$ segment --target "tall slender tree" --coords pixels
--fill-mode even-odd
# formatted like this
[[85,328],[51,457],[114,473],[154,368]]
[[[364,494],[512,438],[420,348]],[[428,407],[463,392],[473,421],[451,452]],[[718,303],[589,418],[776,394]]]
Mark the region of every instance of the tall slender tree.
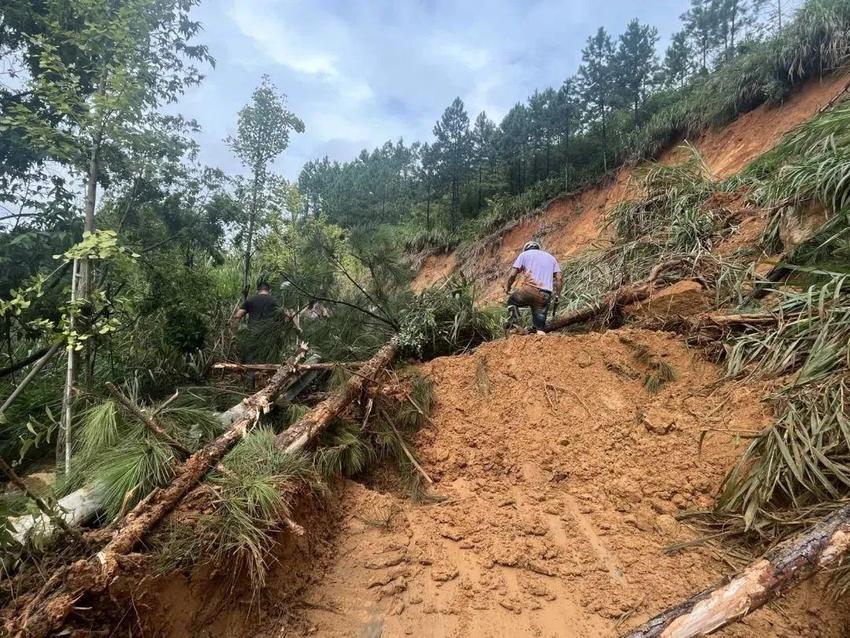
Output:
[[264,75],[260,85],[252,94],[251,102],[240,110],[238,116],[237,133],[225,140],[239,160],[250,172],[249,202],[244,240],[243,275],[242,279],[243,297],[247,297],[249,290],[249,281],[254,235],[268,177],[269,165],[288,147],[292,130],[301,134],[305,129],[303,122],[286,108],[286,95],[280,94],[268,76]]
[[438,170],[441,177],[450,188],[450,211],[449,224],[452,229],[456,229],[459,223],[460,202],[461,186],[469,169],[472,149],[472,142],[469,127],[469,118],[461,99],[458,96],[444,112],[441,118],[435,125],[433,131],[436,139],[434,144],[438,159]]
[[666,87],[683,87],[685,83],[690,76],[693,68],[692,56],[693,52],[689,43],[686,31],[679,31],[672,36],[670,44],[666,51],[663,66],[663,80]]
[[566,191],[570,186],[570,165],[571,143],[572,137],[577,129],[580,113],[580,107],[577,95],[576,79],[568,78],[558,90],[555,101],[555,107],[553,111],[554,127],[557,142],[563,150],[564,178],[564,187]]
[[684,29],[694,44],[694,48],[699,52],[701,61],[700,71],[707,74],[709,58],[717,43],[718,35],[718,23],[717,19],[718,9],[717,0],[691,0],[690,9],[680,17],[684,24]]
[[608,166],[608,116],[613,104],[615,83],[614,48],[611,38],[603,27],[600,27],[595,35],[590,37],[582,51],[582,62],[578,72],[580,91],[587,119],[592,122],[599,122],[601,126],[602,140],[603,166],[606,171]]
[[521,192],[526,185],[524,168],[528,153],[529,131],[529,113],[525,105],[518,103],[510,109],[501,122],[499,140],[499,151],[507,172],[506,176],[511,192],[515,194]]
[[634,122],[638,124],[640,117],[640,110],[650,89],[658,67],[656,48],[658,37],[657,29],[649,25],[641,25],[637,19],[633,19],[628,24],[625,32],[620,36],[614,62],[615,67],[616,89],[625,104],[629,105],[632,110]]
[[490,166],[493,160],[495,150],[494,145],[495,141],[496,127],[495,123],[487,117],[486,112],[482,111],[476,118],[472,132],[472,138],[474,161],[477,183],[477,200],[476,213],[480,213],[483,201],[483,174]]
[[[175,100],[188,85],[196,84],[202,77],[194,62],[213,62],[205,47],[190,43],[201,27],[188,16],[196,0],[122,0],[81,0],[71,3],[61,0],[46,0],[38,17],[38,33],[30,38],[28,55],[38,62],[25,91],[33,99],[11,103],[0,117],[0,125],[20,131],[29,144],[82,178],[84,198],[83,215],[84,231],[94,232],[99,182],[108,180],[110,169],[102,160],[107,153],[117,158],[138,145],[144,145],[162,123],[159,106]],[[69,348],[60,436],[57,440],[57,466],[69,469],[71,434],[71,406],[78,373],[79,356],[75,348]],[[92,273],[89,258],[81,257],[72,269],[72,306],[87,306],[91,298]],[[76,331],[86,331],[83,320],[72,327]]]

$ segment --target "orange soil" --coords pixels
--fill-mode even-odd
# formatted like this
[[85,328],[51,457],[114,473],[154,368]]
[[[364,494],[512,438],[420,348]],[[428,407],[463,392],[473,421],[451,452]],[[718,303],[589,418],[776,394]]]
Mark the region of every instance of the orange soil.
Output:
[[[249,611],[250,596],[242,589],[229,594],[223,578],[170,576],[147,588],[155,594],[136,600],[145,631],[156,636],[265,636],[392,637],[539,636],[580,637],[613,636],[716,580],[731,569],[718,552],[704,546],[667,554],[664,547],[694,539],[696,533],[673,518],[680,511],[709,508],[725,473],[742,450],[735,435],[760,429],[770,420],[759,389],[738,385],[717,387],[718,370],[671,335],[634,329],[573,336],[515,337],[486,344],[470,355],[438,359],[422,367],[436,384],[432,425],[419,434],[418,445],[424,468],[435,481],[434,491],[447,499],[436,504],[418,504],[350,482],[309,527],[306,538],[284,540],[264,598]],[[749,637],[778,636],[840,637],[850,629],[848,611],[830,603],[818,581],[800,586],[777,606],[763,609],[718,635]],[[674,367],[680,376],[653,395],[642,387],[643,366],[633,354],[637,343]],[[700,435],[709,432],[699,453]]]
[[[580,254],[595,243],[604,241],[603,215],[628,196],[628,183],[632,169],[623,167],[610,184],[592,187],[578,194],[554,201],[540,214],[513,224],[481,241],[481,245],[463,254],[452,253],[428,258],[413,284],[414,290],[421,290],[460,270],[480,283],[485,301],[502,299],[501,281],[524,243],[533,237],[541,239],[545,247],[560,259]],[[738,172],[748,163],[774,146],[784,134],[811,117],[846,86],[849,76],[840,74],[807,84],[778,107],[761,106],[743,115],[722,130],[706,132],[694,143],[717,178],[725,178]],[[674,164],[681,155],[677,149],[670,149],[658,161]]]

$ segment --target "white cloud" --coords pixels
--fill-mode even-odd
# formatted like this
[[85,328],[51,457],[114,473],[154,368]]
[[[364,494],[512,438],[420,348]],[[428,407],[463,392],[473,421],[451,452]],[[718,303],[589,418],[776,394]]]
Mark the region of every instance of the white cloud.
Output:
[[279,166],[289,178],[296,178],[302,162],[327,154],[333,159],[351,159],[363,147],[371,148],[402,137],[408,142],[430,139],[432,126],[455,96],[463,98],[472,121],[482,109],[497,122],[516,102],[525,100],[535,88],[557,87],[576,69],[585,40],[602,23],[615,36],[633,16],[656,25],[664,36],[678,28],[678,15],[686,9],[689,0],[658,0],[654,2],[570,0],[404,0],[400,2],[328,0],[205,0],[196,11],[207,32],[202,38],[219,62],[202,87],[191,92],[183,106],[185,115],[198,118],[206,130],[202,143],[204,162],[233,166],[219,140],[234,128],[238,109],[245,103],[264,72],[289,96],[289,107],[305,121],[307,131],[294,137]]

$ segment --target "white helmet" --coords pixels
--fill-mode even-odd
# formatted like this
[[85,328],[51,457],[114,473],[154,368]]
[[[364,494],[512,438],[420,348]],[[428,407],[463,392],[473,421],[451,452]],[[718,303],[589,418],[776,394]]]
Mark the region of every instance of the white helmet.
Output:
[[527,251],[528,250],[535,250],[533,249],[539,250],[540,248],[540,244],[539,242],[535,240],[531,240],[531,241],[526,242],[524,246],[523,247],[523,252]]

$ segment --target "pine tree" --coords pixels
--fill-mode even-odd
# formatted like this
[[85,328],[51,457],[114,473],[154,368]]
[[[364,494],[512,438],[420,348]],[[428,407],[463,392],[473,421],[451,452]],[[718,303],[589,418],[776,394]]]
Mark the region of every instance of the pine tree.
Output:
[[663,76],[665,86],[672,87],[682,87],[690,76],[693,68],[692,57],[693,51],[688,41],[688,34],[684,31],[679,31],[672,36],[670,45],[668,47],[663,65]]
[[419,150],[419,170],[420,182],[424,185],[426,193],[426,230],[430,231],[432,226],[431,213],[431,207],[436,176],[437,176],[437,165],[438,161],[437,154],[433,146],[423,142]]
[[529,115],[528,110],[523,104],[517,103],[508,112],[503,119],[500,128],[501,132],[500,139],[499,151],[507,170],[507,180],[512,193],[516,194],[522,191],[526,185],[524,167],[528,152],[529,132]]
[[556,95],[553,113],[553,127],[556,138],[556,143],[563,148],[564,170],[564,186],[565,190],[569,189],[569,178],[571,139],[578,127],[580,111],[579,101],[576,94],[577,88],[577,81],[573,78],[568,78],[562,85]]
[[474,162],[477,175],[477,207],[476,212],[480,213],[483,201],[483,175],[485,168],[492,163],[494,152],[494,146],[496,127],[495,123],[487,117],[483,110],[476,119],[472,132]]
[[615,60],[616,88],[622,99],[632,110],[635,123],[639,122],[639,112],[650,88],[658,65],[655,46],[658,40],[657,29],[649,25],[641,25],[636,18],[629,22],[625,32],[620,36]]
[[695,49],[699,52],[701,60],[701,72],[707,73],[709,57],[718,42],[718,0],[691,0],[691,8],[681,17],[684,23],[685,31],[693,42]]
[[607,132],[608,116],[614,100],[614,87],[615,83],[614,66],[614,48],[610,37],[602,26],[596,34],[588,39],[586,46],[582,51],[582,64],[579,69],[578,74],[580,86],[580,92],[586,116],[590,122],[597,122],[601,124],[602,137],[603,167],[607,172],[608,140]]
[[461,186],[469,168],[472,148],[472,143],[469,128],[469,118],[461,99],[458,96],[444,112],[441,118],[435,125],[433,130],[436,140],[434,145],[437,153],[439,174],[443,181],[449,186],[451,202],[450,209],[450,227],[455,230],[459,223],[460,195]]

